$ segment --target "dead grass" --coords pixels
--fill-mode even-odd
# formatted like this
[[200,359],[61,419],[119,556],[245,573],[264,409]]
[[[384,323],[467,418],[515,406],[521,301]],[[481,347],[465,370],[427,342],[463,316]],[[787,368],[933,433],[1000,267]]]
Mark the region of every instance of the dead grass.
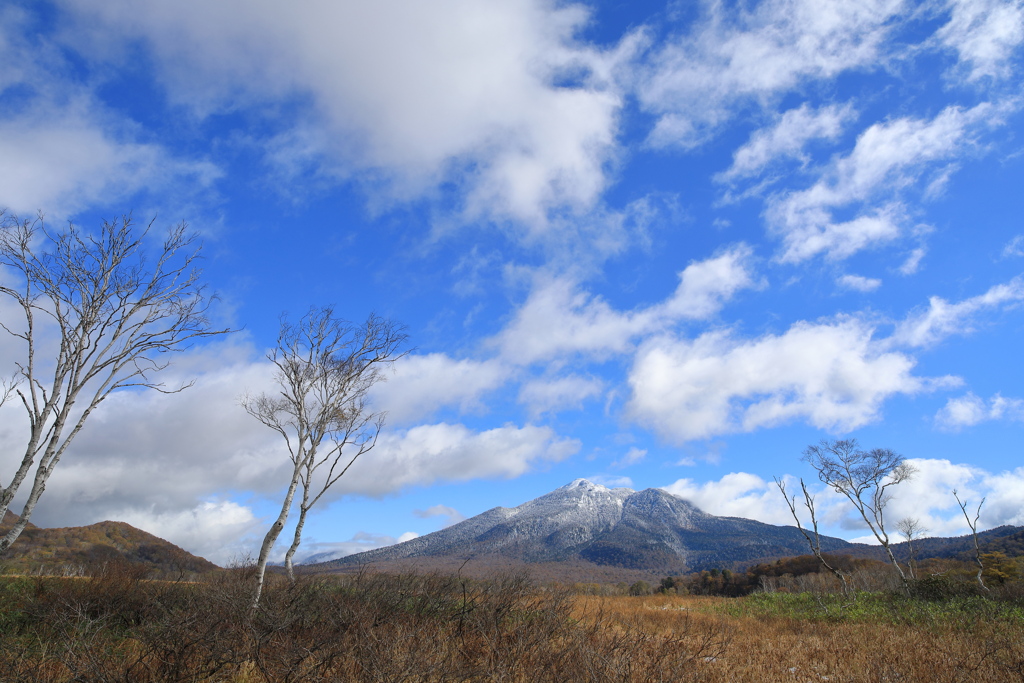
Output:
[[816,607],[821,596],[769,595],[734,599],[690,596],[600,597],[537,587],[516,574],[484,582],[444,576],[366,574],[354,577],[305,579],[294,588],[275,576],[256,615],[247,610],[252,579],[245,570],[225,573],[200,583],[142,581],[140,573],[123,568],[85,579],[31,578],[0,580],[0,681],[234,682],[321,681],[398,682],[489,681],[513,683],[795,681],[1024,681],[1024,618],[1016,602],[966,601],[933,602],[864,595],[855,608],[826,612]]
[[580,596],[577,605],[583,611],[605,610],[631,620],[650,633],[667,633],[682,629],[700,633],[715,627],[727,628],[732,638],[722,656],[703,668],[707,681],[793,682],[798,681],[862,682],[887,681],[968,682],[981,681],[1024,681],[1024,624],[1015,619],[988,619],[955,613],[944,619],[909,619],[903,622],[864,621],[858,618],[807,619],[772,615],[754,616],[728,616],[737,599],[682,596],[621,597],[603,598]]

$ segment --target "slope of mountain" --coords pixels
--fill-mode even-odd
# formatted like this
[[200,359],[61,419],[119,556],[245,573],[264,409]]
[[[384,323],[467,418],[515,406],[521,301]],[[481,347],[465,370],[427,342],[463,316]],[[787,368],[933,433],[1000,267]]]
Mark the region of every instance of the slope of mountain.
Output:
[[[177,575],[181,573],[203,573],[217,569],[216,565],[160,538],[122,522],[107,521],[83,527],[42,528],[29,524],[18,539],[0,559],[0,567],[11,573],[26,573],[31,572],[56,573],[90,571],[111,562],[124,561],[145,566],[155,575]],[[8,510],[0,526],[0,533],[5,533],[18,518]]]
[[[513,560],[530,564],[563,562],[615,567],[665,575],[807,553],[806,540],[797,528],[768,525],[752,520],[711,515],[680,498],[657,488],[637,492],[627,488],[607,488],[580,478],[566,486],[514,508],[495,508],[442,530],[403,543],[353,555],[317,565],[317,570],[339,569],[355,565],[434,558],[461,558]],[[830,552],[841,551],[852,544],[840,539],[823,537],[822,548]]]

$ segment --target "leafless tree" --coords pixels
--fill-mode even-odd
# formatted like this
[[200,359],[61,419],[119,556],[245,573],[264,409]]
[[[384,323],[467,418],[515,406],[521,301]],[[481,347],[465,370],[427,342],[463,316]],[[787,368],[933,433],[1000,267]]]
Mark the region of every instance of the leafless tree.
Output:
[[980,545],[977,529],[981,509],[986,499],[982,498],[977,507],[973,520],[967,512],[967,500],[960,501],[956,488],[952,492],[972,532],[975,549],[975,562],[978,567],[976,579],[980,587],[987,592],[989,589],[985,584],[983,579],[984,565],[981,558]]
[[243,397],[242,404],[248,413],[284,438],[293,468],[279,515],[264,538],[257,563],[253,608],[258,606],[270,552],[286,523],[297,491],[301,487],[298,518],[292,543],[284,557],[289,579],[294,580],[292,561],[300,542],[307,513],[335,482],[344,475],[355,460],[375,446],[385,415],[369,410],[365,396],[374,384],[384,379],[382,370],[405,354],[399,350],[407,338],[401,326],[372,314],[362,326],[337,318],[332,308],[312,308],[296,325],[283,318],[276,346],[266,356],[276,367],[277,392]]
[[51,231],[40,217],[30,221],[0,212],[0,294],[15,304],[15,319],[0,321],[0,328],[19,341],[25,352],[16,363],[13,379],[3,385],[6,397],[17,396],[26,411],[29,425],[27,444],[17,469],[6,485],[0,480],[0,519],[5,514],[23,483],[32,481],[20,518],[0,541],[0,553],[4,553],[23,531],[56,466],[93,411],[114,391],[131,387],[151,388],[168,394],[180,391],[191,384],[167,389],[152,377],[168,366],[167,353],[184,349],[195,339],[229,332],[212,329],[207,314],[211,299],[201,282],[196,263],[201,246],[183,223],[171,229],[153,261],[146,258],[144,242],[152,224],[137,231],[129,215],[103,224],[97,235],[84,232],[72,224],[60,231]]
[[916,556],[916,541],[920,540],[929,530],[921,524],[918,518],[908,517],[901,520],[897,524],[897,529],[907,544],[908,556],[908,565],[911,578],[916,578],[917,565]]
[[804,458],[816,471],[820,480],[835,491],[845,496],[852,504],[883,549],[904,583],[904,587],[908,589],[908,578],[893,554],[888,533],[885,526],[884,511],[891,498],[891,487],[910,479],[916,471],[902,456],[890,449],[878,448],[867,451],[862,450],[855,439],[840,440],[823,440],[817,445],[810,445],[804,452]]
[[813,536],[804,528],[797,512],[796,494],[790,496],[787,490],[785,481],[778,477],[774,477],[775,482],[783,496],[798,528],[808,542],[812,552],[822,565],[842,582],[844,595],[850,595],[849,577],[846,572],[837,567],[832,566],[822,554],[814,496],[810,493],[802,478],[800,482],[801,490],[804,499],[803,503],[809,513]]

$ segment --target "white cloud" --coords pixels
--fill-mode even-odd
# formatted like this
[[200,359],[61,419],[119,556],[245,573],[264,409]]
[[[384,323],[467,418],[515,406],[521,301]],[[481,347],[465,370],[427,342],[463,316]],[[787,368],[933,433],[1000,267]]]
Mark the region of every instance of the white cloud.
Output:
[[856,116],[852,106],[831,105],[814,111],[805,103],[801,107],[787,111],[770,127],[755,131],[747,142],[733,154],[733,163],[729,169],[715,176],[716,181],[724,182],[761,173],[770,164],[782,158],[794,158],[806,163],[807,157],[803,151],[808,142],[818,139],[834,140],[839,136],[845,124]]
[[1024,256],[1024,235],[1017,235],[1004,246],[1001,257],[1006,258]]
[[[153,533],[168,533],[169,539],[191,551],[205,553],[222,562],[248,549],[243,538],[236,548],[225,541],[254,522],[249,508],[220,500],[237,490],[278,503],[291,468],[281,436],[257,423],[237,404],[241,393],[272,390],[272,366],[246,344],[226,342],[178,355],[173,366],[161,377],[171,386],[195,377],[195,386],[179,394],[129,391],[115,392],[95,411],[51,477],[32,520],[44,526],[65,526],[119,518]],[[480,432],[461,425],[443,423],[382,432],[376,447],[359,460],[329,493],[329,500],[345,495],[382,496],[410,486],[446,481],[517,477],[533,468],[568,457],[580,447],[577,441],[561,438],[549,427],[507,425]],[[15,454],[24,449],[24,413],[12,401],[0,408],[0,471],[12,472]],[[218,543],[224,542],[224,552],[213,552]]]
[[704,511],[715,515],[747,518],[773,524],[793,524],[792,518],[776,485],[750,473],[735,472],[723,476],[720,480],[707,482],[700,484],[691,479],[682,479],[662,488],[666,491],[691,502]]
[[[735,432],[747,432],[802,419],[818,428],[845,432],[878,419],[882,402],[895,394],[913,394],[930,389],[937,382],[911,375],[915,360],[903,354],[890,351],[873,337],[874,328],[858,319],[842,319],[832,322],[798,322],[782,335],[769,335],[749,340],[737,339],[727,331],[707,332],[692,340],[666,336],[655,338],[641,346],[628,377],[632,392],[627,409],[629,416],[677,443]],[[952,382],[948,377],[939,384]]]
[[[990,123],[998,113],[992,105],[982,104],[966,111],[957,106],[948,107],[931,120],[904,118],[872,125],[859,136],[850,155],[836,158],[812,187],[803,190],[778,194],[770,199],[766,213],[770,229],[783,239],[783,251],[778,258],[785,262],[800,262],[821,253],[832,259],[843,259],[861,250],[896,238],[901,234],[904,211],[898,199],[900,191],[916,182],[927,170],[938,165],[948,165],[970,142],[977,124]],[[834,213],[837,209],[859,208],[860,212],[853,219],[837,223]],[[947,177],[940,169],[939,178]],[[867,202],[881,202],[873,207]]]
[[[419,536],[414,532],[405,532],[396,538],[385,534],[377,534],[360,531],[355,534],[348,541],[332,542],[319,542],[315,541],[303,542],[297,554],[298,558],[297,564],[325,562],[354,554],[392,545],[410,540]],[[283,555],[285,551],[279,548],[277,554],[281,556],[277,561],[283,561]]]
[[579,441],[558,437],[551,428],[528,425],[521,427],[509,425],[477,433],[461,424],[440,423],[414,427],[407,430],[389,432],[382,434],[375,449],[355,463],[348,474],[336,486],[335,496],[346,494],[381,496],[413,485],[424,486],[440,481],[466,481],[474,479],[515,478],[546,462],[557,462],[579,451]]
[[941,429],[952,431],[957,431],[965,427],[970,427],[985,421],[1005,419],[1024,421],[1024,400],[1004,397],[999,394],[995,395],[987,402],[973,393],[969,392],[962,397],[949,399],[944,407],[938,411],[935,417],[936,425]]
[[1012,68],[1009,63],[1013,53],[1024,39],[1024,5],[1018,0],[950,0],[949,5],[951,12],[949,22],[935,34],[945,46],[957,51],[962,68],[967,71],[967,79],[974,82],[983,77],[1006,78],[1012,75]]
[[493,341],[501,350],[502,357],[516,363],[527,364],[561,355],[582,354],[599,358],[629,351],[633,339],[678,321],[706,319],[714,315],[741,290],[758,286],[753,276],[752,251],[746,244],[738,244],[714,257],[689,264],[679,275],[680,281],[674,293],[664,301],[649,307],[625,312],[615,310],[603,300],[578,291],[572,281],[562,278],[543,281],[532,292],[513,320]]
[[634,485],[633,480],[627,476],[596,474],[586,478],[593,483],[610,488],[632,488]]
[[10,98],[9,89],[18,89],[17,104],[0,113],[0,159],[0,207],[29,217],[40,211],[64,219],[83,208],[126,200],[141,190],[166,190],[182,180],[190,184],[192,193],[212,183],[221,172],[207,161],[176,158],[158,144],[138,141],[138,125],[115,116],[84,86],[71,81],[66,74],[72,70],[63,54],[43,36],[27,41],[24,36],[34,32],[24,10],[9,6],[0,9],[0,91]]
[[953,304],[938,296],[930,297],[928,308],[910,315],[898,325],[892,338],[893,342],[914,347],[930,346],[953,334],[966,334],[973,331],[971,324],[973,316],[986,309],[1001,308],[1016,304],[1024,299],[1024,278],[1018,277],[1006,283],[994,286],[982,294]]
[[[932,536],[953,536],[971,533],[952,494],[952,489],[957,489],[962,500],[968,500],[971,511],[985,497],[979,528],[989,528],[1005,524],[1024,524],[1024,468],[996,473],[965,464],[957,464],[941,459],[908,458],[907,462],[917,470],[911,479],[891,488],[892,497],[884,513],[893,541],[901,540],[893,530],[898,520],[909,517],[918,519]],[[751,473],[735,472],[701,484],[691,479],[681,479],[663,488],[667,491],[688,500],[710,514],[756,519],[766,523],[792,525],[793,520],[775,484]],[[845,498],[831,490],[817,487],[817,481],[808,481],[808,486],[815,498],[821,533],[874,543],[873,538],[863,536],[865,528]],[[798,485],[794,477],[788,475],[784,477],[791,493]],[[806,511],[797,507],[804,526],[810,524]]]
[[424,519],[436,517],[440,517],[444,518],[443,523],[445,527],[458,523],[466,519],[464,515],[452,507],[441,504],[437,504],[424,510],[414,510],[414,515]]
[[892,25],[892,20],[905,4],[899,0],[870,0],[852,3],[841,0],[770,0],[760,3],[755,10],[734,12],[719,3],[704,4],[708,15],[692,33],[673,38],[654,55],[638,89],[642,105],[660,117],[649,139],[653,145],[680,145],[692,148],[734,115],[737,108],[748,103],[763,103],[808,81],[832,78],[846,70],[876,68],[884,52],[883,43]]
[[647,453],[647,449],[640,449],[632,446],[623,457],[612,464],[613,467],[624,468],[640,463],[646,458]]
[[524,383],[519,394],[519,402],[526,405],[534,417],[546,413],[552,413],[567,409],[581,409],[585,400],[599,396],[604,388],[604,382],[595,378],[577,376],[573,375],[551,379],[536,379]]
[[220,174],[211,164],[178,161],[169,157],[163,149],[155,145],[137,143],[107,131],[85,111],[71,111],[49,116],[34,112],[28,116],[0,121],[0,155],[6,162],[0,166],[0,204],[24,215],[34,215],[38,210],[64,217],[93,204],[104,204],[124,199],[141,190],[161,188],[185,176],[198,180],[200,185],[207,185]]
[[837,281],[840,286],[847,289],[863,292],[871,292],[878,288],[882,283],[881,279],[867,277],[856,275],[847,274],[838,278]]
[[918,271],[922,260],[928,251],[923,247],[919,247],[912,250],[910,254],[898,270],[903,275],[912,275]]
[[111,512],[107,518],[113,521],[122,521],[187,549],[191,552],[222,566],[244,559],[251,546],[242,539],[250,534],[263,531],[263,522],[255,516],[250,508],[228,501],[216,502],[204,502],[189,510],[173,510],[161,512],[137,508]]
[[483,4],[466,0],[441,0],[427,4],[385,0],[369,3],[304,0],[287,4],[192,0],[164,4],[129,0],[68,0],[77,17],[67,36],[85,54],[124,59],[111,44],[142,37],[172,98],[204,113],[292,100],[305,103],[302,125],[321,131],[297,136],[306,158],[311,141],[319,158],[331,159],[328,170],[364,182],[376,192],[401,200],[432,194],[440,185],[458,186],[467,216],[518,220],[541,226],[552,208],[583,211],[593,206],[608,183],[606,167],[614,162],[621,96],[613,89],[612,72],[635,50],[636,37],[626,38],[619,47],[604,51],[580,43],[575,37],[590,18],[582,5],[557,6],[545,0],[500,0]]
[[502,386],[510,377],[510,369],[496,360],[479,361],[467,359],[456,360],[442,353],[408,355],[396,363],[386,381],[376,385],[372,391],[373,405],[388,412],[388,423],[397,426],[426,418],[445,406],[456,405],[462,412],[482,409],[481,397]]

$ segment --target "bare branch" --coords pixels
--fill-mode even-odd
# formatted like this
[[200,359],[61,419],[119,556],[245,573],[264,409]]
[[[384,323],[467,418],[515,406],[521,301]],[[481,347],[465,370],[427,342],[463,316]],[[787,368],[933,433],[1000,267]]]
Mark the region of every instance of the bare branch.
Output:
[[821,550],[821,546],[814,497],[807,488],[802,478],[800,484],[804,500],[804,506],[808,510],[812,526],[813,538],[803,526],[798,514],[795,493],[792,497],[787,493],[785,481],[779,477],[774,477],[775,482],[783,496],[798,528],[807,541],[812,552],[822,565],[842,582],[844,594],[849,595],[851,594],[847,573],[837,567],[833,567],[824,556]]
[[989,591],[983,580],[984,565],[981,558],[980,545],[977,528],[981,510],[986,498],[982,498],[978,505],[973,520],[967,512],[967,500],[961,501],[955,488],[952,492],[968,524],[971,529],[975,548],[975,562],[978,567],[976,579],[980,587],[985,591]]
[[311,309],[294,325],[283,315],[276,346],[266,355],[275,368],[276,391],[255,396],[246,395],[240,401],[249,414],[284,437],[293,467],[288,489],[278,517],[264,539],[258,561],[253,608],[258,606],[269,553],[287,521],[295,496],[299,493],[298,518],[292,542],[285,556],[285,565],[290,578],[294,579],[292,560],[300,542],[307,513],[349,469],[357,459],[375,446],[384,420],[383,414],[371,411],[366,404],[366,396],[372,386],[385,378],[383,370],[405,354],[399,350],[407,338],[403,327],[372,314],[360,325],[338,318],[331,307]]
[[917,471],[906,462],[903,456],[890,449],[882,448],[863,451],[855,439],[823,440],[817,445],[810,445],[804,452],[804,459],[816,470],[820,481],[848,499],[883,548],[904,584],[905,589],[909,592],[908,578],[893,553],[888,533],[885,527],[884,510],[891,498],[890,488],[912,477]]
[[24,344],[13,382],[3,384],[5,398],[15,390],[28,416],[29,432],[24,455],[10,480],[0,480],[0,517],[4,514],[23,483],[31,477],[32,484],[20,519],[0,542],[2,554],[24,529],[50,475],[73,440],[97,406],[115,390],[134,387],[152,388],[165,393],[183,390],[192,384],[166,389],[150,377],[169,366],[165,354],[185,349],[195,340],[231,331],[212,328],[206,313],[215,297],[207,294],[195,265],[201,246],[183,223],[171,229],[154,262],[149,263],[142,242],[153,224],[137,231],[130,215],[104,223],[96,234],[87,233],[72,224],[60,231],[49,230],[41,216],[31,222],[0,211],[0,267],[12,276],[0,284],[0,294],[13,301],[24,317],[18,325],[6,320],[0,328]]

